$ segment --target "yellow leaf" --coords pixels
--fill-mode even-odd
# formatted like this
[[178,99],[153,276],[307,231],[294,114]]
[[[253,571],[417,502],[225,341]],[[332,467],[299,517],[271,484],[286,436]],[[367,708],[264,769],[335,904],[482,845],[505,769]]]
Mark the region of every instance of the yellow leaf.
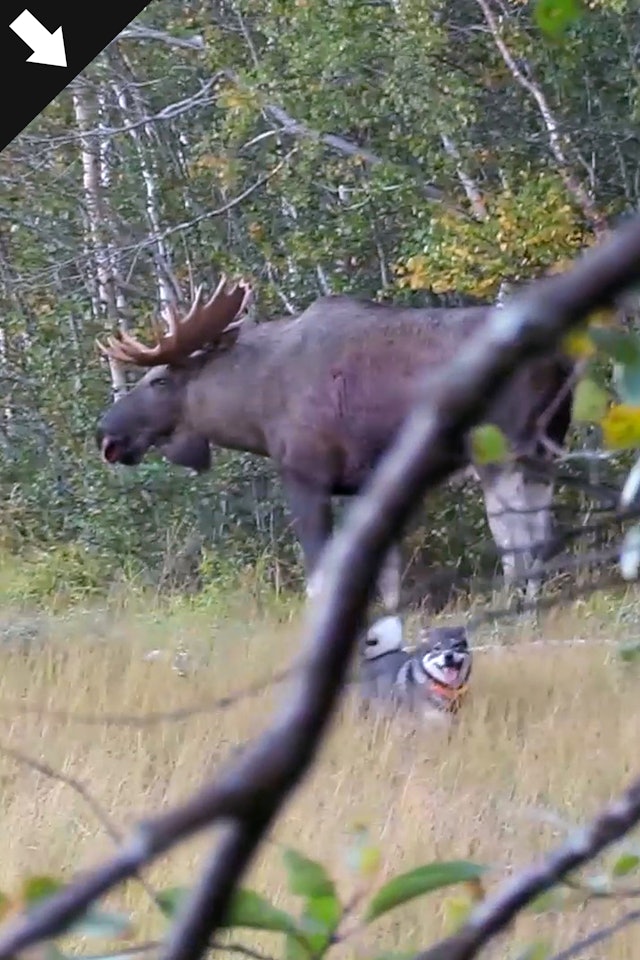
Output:
[[602,308],[589,314],[587,321],[590,325],[609,326],[613,323],[615,323],[617,318],[615,309],[611,308]]
[[571,357],[577,359],[587,358],[596,354],[596,349],[586,329],[578,329],[570,331],[563,339],[562,344],[562,349]]
[[624,404],[620,404],[611,407],[600,423],[602,429],[604,445],[610,449],[622,449],[640,446],[640,408]]
[[445,935],[451,935],[458,931],[465,922],[473,906],[473,902],[469,897],[457,895],[446,898],[443,904]]

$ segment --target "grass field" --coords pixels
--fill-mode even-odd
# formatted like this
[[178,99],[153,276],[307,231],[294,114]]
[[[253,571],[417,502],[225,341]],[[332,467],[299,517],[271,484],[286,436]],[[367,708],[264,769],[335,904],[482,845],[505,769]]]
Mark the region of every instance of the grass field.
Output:
[[[419,741],[382,722],[363,723],[348,698],[312,775],[290,804],[270,836],[324,862],[336,876],[346,897],[353,882],[343,859],[351,825],[363,822],[383,850],[385,876],[436,859],[468,858],[491,865],[490,886],[561,839],[565,828],[544,818],[551,811],[570,824],[590,815],[640,768],[640,665],[621,663],[610,643],[637,633],[637,600],[630,592],[623,597],[595,598],[547,616],[537,628],[512,625],[473,638],[500,647],[476,654],[472,695],[450,744],[431,732]],[[200,606],[150,610],[142,601],[50,615],[0,608],[4,644],[0,654],[0,746],[11,745],[84,783],[119,828],[126,829],[139,817],[183,798],[215,770],[234,747],[263,728],[284,689],[280,687],[185,721],[134,728],[125,725],[83,724],[28,713],[27,705],[89,713],[143,714],[206,702],[263,678],[288,661],[298,649],[300,618],[295,605],[239,602],[222,612]],[[112,842],[81,796],[62,783],[38,773],[0,752],[3,811],[0,889],[14,890],[25,873],[41,872],[69,876],[110,850]],[[387,949],[407,951],[434,941],[445,931],[445,895],[438,894],[396,910],[366,934],[336,949],[336,956],[373,956]],[[606,901],[585,909],[523,918],[492,955],[517,957],[519,946],[535,938],[548,939],[557,949],[625,910],[625,905]],[[148,880],[158,888],[190,882],[212,839],[202,835],[154,865]],[[247,881],[281,905],[289,903],[279,848],[268,843]],[[132,883],[113,900],[133,911],[142,938],[158,934],[158,915],[140,887]],[[640,947],[640,931],[631,928],[586,957],[634,957]],[[263,935],[245,941],[273,956],[283,955],[277,936]],[[186,677],[172,670],[172,654],[183,646],[190,654]],[[540,637],[564,642],[578,637],[591,642],[580,645],[540,645],[529,642]],[[154,661],[143,659],[151,648],[164,652]]]

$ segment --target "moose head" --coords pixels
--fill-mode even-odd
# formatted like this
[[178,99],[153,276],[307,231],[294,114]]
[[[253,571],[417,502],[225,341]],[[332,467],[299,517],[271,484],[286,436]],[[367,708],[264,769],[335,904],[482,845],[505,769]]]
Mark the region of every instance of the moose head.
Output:
[[128,393],[116,401],[101,419],[96,431],[96,440],[104,461],[136,466],[151,447],[157,447],[167,459],[174,463],[201,472],[208,469],[211,463],[209,439],[190,424],[184,408],[187,384],[209,349],[223,349],[235,341],[243,320],[241,316],[251,298],[251,287],[243,280],[228,289],[224,275],[209,301],[204,301],[201,285],[197,290],[189,311],[182,319],[174,307],[169,310],[167,334],[163,334],[158,324],[153,324],[157,343],[150,348],[124,331],[108,338],[106,346],[98,341],[98,347],[103,355],[118,362],[148,369],[146,373]]

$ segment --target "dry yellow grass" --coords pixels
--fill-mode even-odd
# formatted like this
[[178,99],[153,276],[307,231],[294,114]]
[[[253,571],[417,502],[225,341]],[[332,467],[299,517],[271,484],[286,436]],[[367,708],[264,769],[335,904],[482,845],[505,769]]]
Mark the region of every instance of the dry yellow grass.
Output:
[[[561,640],[582,637],[595,642],[579,646],[531,646],[532,628],[505,626],[494,639],[511,645],[507,651],[477,653],[472,695],[450,744],[434,734],[408,738],[398,728],[381,722],[365,725],[347,700],[311,777],[288,806],[271,837],[327,864],[348,896],[351,881],[342,857],[351,824],[362,821],[383,850],[387,875],[436,859],[469,858],[494,866],[491,884],[563,838],[562,829],[543,821],[541,811],[555,811],[568,821],[579,821],[616,793],[640,764],[640,669],[619,663],[611,646],[596,641],[626,634],[625,619],[634,619],[634,597],[594,601],[548,617],[535,634]],[[261,730],[284,689],[277,687],[218,713],[198,715],[184,722],[137,729],[121,726],[88,726],[24,713],[25,704],[89,713],[143,713],[193,704],[246,686],[289,660],[299,644],[298,616],[242,609],[222,617],[206,609],[148,612],[115,608],[36,620],[41,636],[26,652],[9,643],[0,655],[0,742],[14,746],[83,781],[119,826],[126,829],[142,813],[156,811],[185,796],[214,771],[233,747]],[[3,855],[0,861],[0,889],[12,889],[25,873],[39,871],[67,876],[109,851],[111,842],[80,796],[62,784],[39,775],[0,753]],[[371,956],[383,949],[407,950],[430,943],[443,933],[443,895],[437,894],[395,911],[359,940],[339,951]],[[541,936],[559,947],[621,911],[609,902],[581,911],[522,918],[495,955],[515,956],[516,945]],[[213,838],[201,836],[153,866],[148,879],[158,887],[190,882]],[[280,904],[289,903],[279,848],[269,843],[257,861],[248,882]],[[157,914],[135,883],[114,899],[133,911],[143,937],[159,932]],[[172,652],[182,644],[192,653],[192,671],[179,678],[169,660],[145,661],[142,654],[154,647]],[[640,933],[632,928],[590,956],[630,958],[640,945]],[[14,641],[29,632],[24,618],[4,610],[1,619]],[[282,955],[278,941],[265,935],[249,941],[274,955]],[[488,631],[477,642],[492,640]]]

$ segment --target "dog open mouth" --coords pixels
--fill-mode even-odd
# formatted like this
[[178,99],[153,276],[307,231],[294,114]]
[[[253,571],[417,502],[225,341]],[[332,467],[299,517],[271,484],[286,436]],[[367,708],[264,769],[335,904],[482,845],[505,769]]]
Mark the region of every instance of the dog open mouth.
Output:
[[440,672],[442,679],[446,685],[453,687],[458,686],[461,682],[461,665],[454,667],[443,667]]
[[438,687],[445,688],[455,691],[466,684],[470,668],[468,654],[447,652],[434,654],[427,653],[422,660],[422,665],[427,678]]

